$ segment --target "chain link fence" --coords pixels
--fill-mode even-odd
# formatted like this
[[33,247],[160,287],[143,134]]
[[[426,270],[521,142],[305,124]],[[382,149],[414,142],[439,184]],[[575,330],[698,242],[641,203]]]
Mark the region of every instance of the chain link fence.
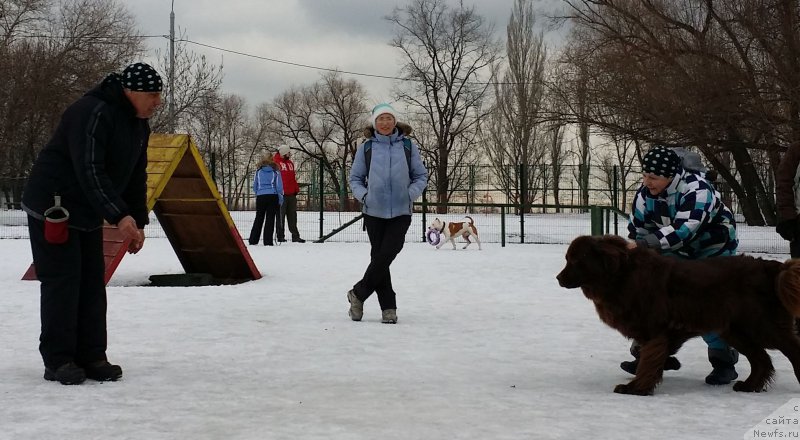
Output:
[[[407,236],[408,241],[423,241],[427,226],[436,216],[445,221],[458,221],[467,215],[473,218],[484,243],[568,243],[576,236],[591,233],[588,206],[605,206],[629,213],[631,200],[641,181],[640,169],[632,168],[623,173],[618,167],[593,167],[587,170],[577,166],[565,166],[558,170],[548,167],[527,167],[511,166],[499,172],[492,166],[458,166],[453,169],[448,203],[435,203],[435,175],[431,178],[423,200],[415,204],[414,220]],[[360,204],[350,196],[347,182],[348,170],[337,170],[338,181],[333,182],[317,163],[306,162],[298,168],[297,177],[302,192],[298,195],[298,227],[303,238],[315,240],[343,227],[360,215]],[[741,252],[788,254],[788,244],[775,233],[773,227],[753,227],[744,225],[735,196],[720,183],[718,188],[727,204],[737,215]],[[25,179],[0,179],[0,238],[27,238],[27,218],[18,205]],[[255,199],[250,185],[245,185],[245,192],[236,197],[243,209],[230,212],[240,234],[246,238],[253,223]],[[327,241],[368,241],[360,221],[331,236]],[[623,215],[607,220],[609,233],[626,234],[627,219]],[[151,223],[146,230],[148,237],[166,236],[151,213]],[[585,189],[578,183],[583,175],[588,184]],[[253,180],[251,172],[245,179]]]

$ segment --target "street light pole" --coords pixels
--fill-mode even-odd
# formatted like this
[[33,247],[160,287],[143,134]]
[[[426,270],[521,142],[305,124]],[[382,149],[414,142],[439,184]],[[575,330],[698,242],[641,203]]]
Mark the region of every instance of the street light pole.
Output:
[[174,0],[172,0],[172,4],[170,16],[170,49],[169,82],[169,92],[168,103],[169,121],[168,128],[170,133],[175,133],[175,114],[174,91],[174,67],[175,59],[174,48],[175,38],[174,23],[175,19],[174,8]]

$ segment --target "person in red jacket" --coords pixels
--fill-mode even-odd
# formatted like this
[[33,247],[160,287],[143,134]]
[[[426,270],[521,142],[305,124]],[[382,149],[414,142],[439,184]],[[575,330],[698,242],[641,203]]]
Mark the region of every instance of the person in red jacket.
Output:
[[296,197],[299,192],[299,186],[296,179],[295,168],[294,163],[290,160],[291,151],[288,146],[281,146],[275,154],[274,159],[276,163],[280,168],[284,191],[284,201],[280,208],[280,215],[276,233],[278,242],[286,242],[285,233],[285,229],[288,219],[288,226],[292,236],[292,242],[304,243],[305,241],[300,236],[297,226],[297,201]]

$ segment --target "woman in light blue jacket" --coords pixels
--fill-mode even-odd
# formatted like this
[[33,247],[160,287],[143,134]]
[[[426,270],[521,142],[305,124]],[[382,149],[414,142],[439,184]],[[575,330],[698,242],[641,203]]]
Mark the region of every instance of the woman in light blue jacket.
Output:
[[365,227],[371,244],[370,262],[363,276],[346,295],[350,304],[349,316],[355,321],[360,321],[363,314],[363,303],[373,292],[377,293],[382,313],[382,323],[397,323],[396,306],[396,295],[391,283],[390,265],[403,247],[406,233],[410,225],[414,201],[421,196],[427,184],[427,171],[421,159],[418,147],[406,137],[411,133],[411,126],[397,123],[395,110],[388,104],[380,104],[372,110],[372,127],[367,129],[367,141],[359,147],[355,155],[350,175],[350,184],[353,195],[361,201]]
[[258,245],[263,224],[263,240],[265,246],[274,246],[273,236],[276,222],[283,200],[283,186],[280,171],[272,156],[268,154],[259,162],[253,183],[253,191],[256,196],[256,215],[249,238],[249,245]]

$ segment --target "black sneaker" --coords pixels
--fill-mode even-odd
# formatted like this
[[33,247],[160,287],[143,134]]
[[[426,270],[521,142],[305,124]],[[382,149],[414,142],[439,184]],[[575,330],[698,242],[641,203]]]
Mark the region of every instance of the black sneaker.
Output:
[[304,243],[307,241],[303,239],[298,237],[299,238],[292,238],[292,242],[300,243]]
[[[622,369],[626,372],[634,376],[638,367],[639,359],[637,358],[632,361],[625,361],[621,362],[620,367]],[[669,356],[665,362],[664,367],[664,371],[671,370],[678,370],[682,367],[679,361],[675,356]]]
[[46,367],[45,366],[44,379],[50,381],[57,381],[64,385],[75,385],[83,383],[87,377],[85,371],[73,362],[69,362],[60,366],[60,367],[53,369]]
[[282,243],[288,241],[284,238],[278,238],[277,241],[278,242]]
[[638,359],[636,359],[632,361],[624,361],[620,363],[620,368],[624,371],[632,375],[635,375],[638,367]]
[[86,377],[87,378],[97,381],[116,381],[122,377],[122,370],[120,366],[112,364],[105,360],[91,363],[84,366]]

